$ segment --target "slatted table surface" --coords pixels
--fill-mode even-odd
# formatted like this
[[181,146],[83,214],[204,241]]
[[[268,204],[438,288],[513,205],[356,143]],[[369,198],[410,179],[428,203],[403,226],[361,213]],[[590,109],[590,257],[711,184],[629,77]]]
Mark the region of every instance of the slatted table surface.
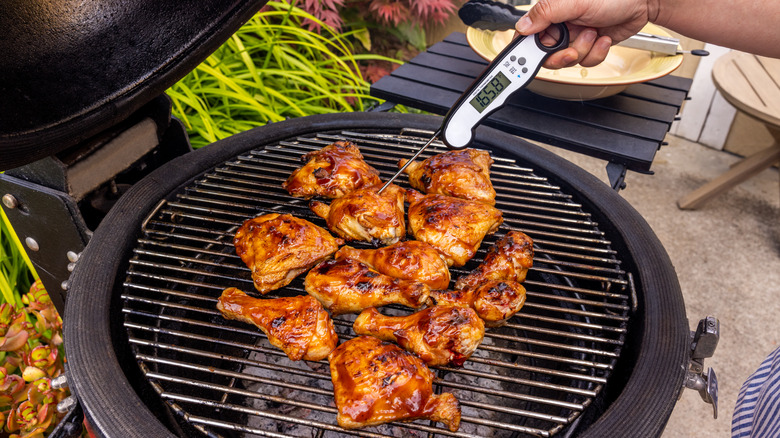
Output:
[[[508,105],[492,114],[483,124],[526,138],[603,159],[637,172],[649,173],[655,155],[686,97],[692,80],[669,75],[660,79],[631,86],[618,95],[596,100],[575,102],[547,98],[522,90],[510,98]],[[371,86],[371,94],[376,97],[433,113],[444,115],[488,63],[468,46],[465,34],[457,31]]]

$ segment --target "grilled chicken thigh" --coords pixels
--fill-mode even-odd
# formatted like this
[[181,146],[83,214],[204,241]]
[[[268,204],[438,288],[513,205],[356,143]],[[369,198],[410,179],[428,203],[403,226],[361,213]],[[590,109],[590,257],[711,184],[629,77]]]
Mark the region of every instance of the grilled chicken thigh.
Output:
[[503,325],[516,313],[522,308],[526,298],[525,288],[518,282],[507,280],[489,280],[474,288],[470,288],[459,290],[442,290],[432,291],[431,298],[439,305],[463,306],[473,308],[477,314],[485,323],[486,327],[497,327]]
[[478,347],[484,336],[485,324],[470,307],[442,306],[436,305],[407,316],[392,317],[383,315],[374,308],[365,309],[354,322],[353,327],[356,334],[374,336],[382,340],[397,342],[403,349],[416,353],[428,366],[446,365],[451,363],[460,367]]
[[429,297],[430,289],[427,285],[418,282],[394,278],[382,274],[355,260],[347,259],[340,260],[330,260],[320,263],[307,274],[304,284],[307,292],[316,298],[330,311],[335,315],[347,313],[358,313],[369,307],[377,307],[395,303],[414,308],[420,308]]
[[234,243],[237,254],[250,269],[255,288],[263,294],[289,284],[295,277],[335,253],[343,241],[332,236],[326,230],[307,221],[288,214],[271,213],[245,221],[235,234]]
[[[409,182],[411,186],[427,194],[439,194],[483,202],[494,205],[496,194],[490,179],[489,170],[493,161],[488,152],[471,149],[451,151],[433,156],[421,162],[413,162],[404,170],[409,176]],[[409,160],[403,159],[398,162],[399,169]]]
[[376,425],[394,421],[409,421],[417,419],[428,419],[443,423],[453,432],[458,430],[460,422],[460,405],[452,393],[434,394],[432,387],[434,374],[417,356],[394,345],[370,336],[361,336],[341,344],[329,356],[331,375],[338,414],[337,419],[339,426],[350,429]]
[[499,239],[495,243],[488,251],[482,263],[474,270],[468,274],[459,278],[456,282],[455,289],[473,288],[489,280],[510,280],[518,282],[523,282],[529,269],[532,267],[534,254],[533,241],[529,236],[519,231],[509,231],[506,235]]
[[349,258],[362,262],[381,273],[392,277],[416,281],[426,284],[432,289],[446,289],[449,285],[451,277],[447,264],[442,255],[433,247],[423,242],[412,240],[396,243],[386,247],[375,249],[358,249],[348,246],[343,247],[333,256],[337,259]]
[[329,229],[346,240],[358,240],[379,243],[386,245],[398,242],[406,233],[406,224],[404,214],[404,206],[405,190],[398,186],[391,183],[381,194],[376,193],[381,187],[380,185],[359,189],[332,201],[330,205],[317,201],[311,201],[310,207],[313,212],[326,220]]
[[217,307],[226,319],[232,319],[255,325],[266,334],[270,343],[284,351],[291,360],[305,360],[318,361],[326,358],[339,342],[333,323],[328,314],[317,300],[309,296],[299,296],[271,299],[262,299],[254,298],[235,288],[229,288],[224,290],[217,303]]
[[338,141],[319,150],[305,154],[301,160],[307,163],[294,171],[282,186],[293,196],[309,199],[315,196],[321,196],[329,198],[338,198],[350,192],[360,188],[380,184],[379,172],[365,162],[358,148],[354,143],[347,141]]
[[416,239],[427,243],[441,252],[450,266],[462,266],[473,257],[480,245],[485,235],[495,232],[503,221],[501,212],[495,208],[482,202],[467,200],[444,195],[435,194],[423,195],[413,190],[407,190],[407,197],[410,201],[408,213],[409,229]]

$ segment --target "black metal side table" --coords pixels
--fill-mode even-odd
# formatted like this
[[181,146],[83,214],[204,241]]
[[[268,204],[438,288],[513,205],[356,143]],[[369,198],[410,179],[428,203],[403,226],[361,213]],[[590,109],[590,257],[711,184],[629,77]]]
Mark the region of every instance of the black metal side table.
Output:
[[[606,160],[608,174],[612,187],[618,190],[623,187],[626,170],[652,174],[650,169],[657,150],[664,144],[664,138],[687,96],[693,80],[669,75],[657,80],[630,86],[618,95],[590,101],[566,101],[548,98],[523,90],[512,96],[508,105],[491,115],[483,124],[526,138]],[[371,94],[376,97],[433,113],[443,115],[488,63],[470,48],[463,33],[455,32],[371,86]]]

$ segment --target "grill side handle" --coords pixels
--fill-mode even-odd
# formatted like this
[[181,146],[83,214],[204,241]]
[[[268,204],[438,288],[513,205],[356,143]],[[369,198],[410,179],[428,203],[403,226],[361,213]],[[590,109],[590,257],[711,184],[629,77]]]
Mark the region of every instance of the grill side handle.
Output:
[[695,390],[699,393],[703,401],[712,405],[714,418],[718,418],[718,384],[716,374],[711,367],[704,373],[704,359],[712,357],[719,341],[720,326],[718,319],[712,316],[708,316],[699,321],[696,331],[691,331],[691,356],[683,387]]

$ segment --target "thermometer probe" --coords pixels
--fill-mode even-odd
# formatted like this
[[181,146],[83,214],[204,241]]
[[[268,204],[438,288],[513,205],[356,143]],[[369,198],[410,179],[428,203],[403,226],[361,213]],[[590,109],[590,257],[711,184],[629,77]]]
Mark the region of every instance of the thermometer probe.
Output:
[[540,34],[517,37],[503,49],[457,100],[445,116],[442,125],[434,134],[393,177],[381,187],[379,194],[396,179],[436,138],[440,138],[448,148],[456,150],[466,148],[473,140],[476,128],[487,116],[505,105],[509,96],[523,88],[535,77],[545,60],[553,53],[568,46],[569,40],[568,30],[564,24],[553,24],[559,31],[558,43],[548,47],[541,43]]

